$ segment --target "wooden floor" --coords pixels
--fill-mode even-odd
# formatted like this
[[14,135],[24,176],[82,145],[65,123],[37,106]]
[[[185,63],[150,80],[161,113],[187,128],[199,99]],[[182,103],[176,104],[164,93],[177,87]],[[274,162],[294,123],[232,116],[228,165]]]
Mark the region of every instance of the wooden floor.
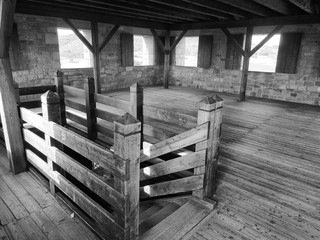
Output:
[[[204,240],[222,239],[320,239],[320,108],[306,105],[255,99],[250,99],[244,102],[237,102],[234,95],[219,94],[224,100],[222,141],[221,141],[219,170],[219,186],[215,198],[219,201],[218,208],[193,231],[182,239]],[[197,102],[213,93],[203,90],[173,87],[167,90],[161,88],[153,87],[144,89],[145,103],[166,110],[188,114],[195,117],[197,113]],[[128,100],[129,96],[127,92],[115,92],[108,95]]]
[[76,240],[83,239],[98,239],[79,219],[73,218],[62,208],[45,187],[39,184],[31,173],[25,172],[14,176],[5,169],[1,163],[6,158],[4,146],[0,145],[0,228],[0,240],[13,239],[27,239],[31,240],[42,239],[61,239],[65,240],[72,239]]

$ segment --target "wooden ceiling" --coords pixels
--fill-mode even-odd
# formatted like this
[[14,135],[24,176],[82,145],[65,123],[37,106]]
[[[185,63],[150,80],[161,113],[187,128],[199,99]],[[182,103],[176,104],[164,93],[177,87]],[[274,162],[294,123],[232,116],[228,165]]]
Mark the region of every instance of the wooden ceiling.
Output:
[[282,24],[298,24],[319,23],[320,19],[319,10],[320,0],[17,0],[16,12],[27,14],[93,21],[109,23],[130,26],[160,29],[176,30],[187,29],[199,29],[225,27],[238,27],[252,25],[260,26]]

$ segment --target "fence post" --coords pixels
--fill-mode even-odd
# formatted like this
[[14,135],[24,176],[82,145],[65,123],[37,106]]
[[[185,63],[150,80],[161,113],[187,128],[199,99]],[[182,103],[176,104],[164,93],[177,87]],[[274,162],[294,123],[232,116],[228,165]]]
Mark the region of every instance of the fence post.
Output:
[[90,76],[84,81],[84,85],[86,104],[87,126],[88,138],[91,140],[95,140],[97,137],[97,132],[96,128],[97,120],[95,111],[96,109],[96,104],[94,96],[95,92],[94,78]]
[[[51,91],[48,91],[41,96],[42,108],[42,112],[44,120],[49,121],[51,121],[60,124],[60,100],[58,94],[55,93]],[[49,135],[45,134],[45,140],[48,146],[54,146],[58,148],[62,148],[62,145],[54,140]],[[48,156],[47,161],[47,163],[51,171],[57,170],[56,169],[56,167],[51,159]],[[55,193],[55,186],[53,181],[49,179],[50,191],[54,196]]]
[[193,196],[194,195],[201,198],[212,198],[216,190],[217,184],[217,177],[216,175],[218,162],[219,150],[219,146],[221,133],[222,117],[222,113],[223,101],[218,95],[213,95],[202,100],[199,104],[198,117],[197,124],[200,125],[204,123],[209,122],[207,145],[203,142],[196,144],[196,151],[202,150],[206,148],[206,155],[205,166],[197,168],[193,171],[195,175],[204,174],[204,180],[203,189],[193,192]]
[[141,144],[140,146],[142,150],[143,146],[143,103],[143,88],[140,83],[136,83],[130,86],[130,102],[131,112],[132,116],[139,120],[141,123]]
[[[126,201],[124,209],[124,216],[116,216],[117,222],[125,228],[125,239],[132,240],[138,239],[139,227],[139,196],[140,174],[140,152],[141,124],[138,120],[128,113],[127,113],[114,122],[115,126],[114,139],[114,153],[121,158],[127,160],[126,180],[122,180],[118,179],[118,184],[115,178],[115,188],[121,188],[121,192],[126,196]],[[119,184],[119,180],[123,182]]]
[[63,126],[67,125],[66,124],[66,119],[65,102],[65,98],[64,94],[63,81],[64,75],[62,71],[58,70],[56,73],[55,79],[56,91],[59,97],[60,101],[59,106],[60,104],[60,124]]

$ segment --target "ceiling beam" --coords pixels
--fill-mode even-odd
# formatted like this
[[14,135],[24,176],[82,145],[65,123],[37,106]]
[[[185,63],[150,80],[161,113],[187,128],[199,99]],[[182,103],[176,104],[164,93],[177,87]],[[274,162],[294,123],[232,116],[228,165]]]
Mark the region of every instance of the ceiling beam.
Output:
[[212,17],[216,17],[220,19],[231,19],[234,17],[230,14],[229,14],[210,9],[203,7],[195,5],[192,3],[188,3],[184,2],[184,3],[179,0],[169,0],[171,1],[163,0],[149,0],[147,1],[152,2],[160,4],[189,12],[197,13],[200,14]]
[[180,41],[184,36],[187,32],[188,30],[186,29],[184,30],[180,33],[180,34],[177,39],[175,39],[174,43],[172,45],[169,50],[170,54],[172,53],[172,52]]
[[161,50],[164,55],[166,51],[163,43],[154,29],[150,29],[151,32],[155,39],[157,44]]
[[287,25],[315,24],[320,23],[320,19],[319,15],[299,15],[295,16],[285,16],[277,17],[263,18],[259,18],[247,20],[228,20],[202,23],[180,24],[176,24],[171,26],[170,31],[187,29],[191,30],[212,29],[216,29],[224,27],[227,28],[232,28],[252,26],[264,26]]
[[221,2],[209,0],[196,0],[198,1],[190,0],[183,0],[181,1],[192,3],[192,4],[204,7],[218,11],[234,15],[236,17],[242,17],[240,18],[246,17],[244,18],[248,17],[252,18],[253,17],[258,17],[259,15],[254,14],[250,12],[243,10]]
[[271,9],[275,11],[284,15],[291,15],[302,14],[302,12],[301,11],[297,11],[296,9],[291,7],[288,3],[282,0],[253,0],[253,1]]
[[77,10],[73,8],[63,8],[55,6],[40,6],[37,4],[22,4],[17,1],[16,13],[44,16],[53,17],[64,18],[68,18],[72,17],[72,19],[82,20],[87,21],[95,21],[103,23],[107,23],[128,26],[146,28],[153,28],[158,29],[165,30],[169,28],[169,24],[156,22],[157,21],[148,20],[148,21],[135,18],[122,16],[118,16],[111,14],[93,12],[91,11]]
[[117,31],[119,29],[120,25],[115,25],[108,34],[102,43],[99,48],[99,54],[111,39]]
[[319,1],[315,0],[287,0],[290,2],[304,11],[304,12],[309,13],[315,13],[315,8],[314,4],[315,5],[319,6],[320,5]]
[[278,13],[270,9],[255,2],[246,0],[215,0],[224,3],[237,8],[248,11],[252,13],[256,14],[260,16],[277,16],[278,14]]
[[245,51],[244,51],[242,46],[239,43],[228,30],[227,28],[222,27],[221,29],[227,37],[229,39],[233,42],[237,49],[238,50],[239,50],[243,57],[244,55],[245,57]]

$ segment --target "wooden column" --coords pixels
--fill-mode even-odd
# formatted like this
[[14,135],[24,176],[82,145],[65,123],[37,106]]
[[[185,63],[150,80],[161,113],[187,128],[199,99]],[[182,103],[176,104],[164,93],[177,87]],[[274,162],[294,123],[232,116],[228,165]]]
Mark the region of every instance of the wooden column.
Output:
[[26,165],[23,141],[18,111],[13,78],[9,56],[9,47],[11,34],[16,1],[14,0],[0,0],[0,108],[1,118],[9,163],[7,162],[3,162],[5,166],[9,168],[15,174],[25,171]]
[[246,37],[245,46],[243,63],[242,72],[241,83],[240,90],[239,101],[244,101],[246,92],[248,75],[249,64],[250,56],[251,44],[252,40],[253,28],[252,26],[248,26],[246,32]]
[[[136,118],[139,122],[140,120],[142,127],[143,125],[143,88],[140,83],[136,83],[130,86],[130,98],[131,112],[132,116]],[[141,150],[143,147],[143,126],[141,129]]]
[[139,196],[140,174],[140,147],[141,127],[141,123],[130,114],[127,113],[115,122],[114,143],[114,153],[121,158],[127,160],[127,177],[122,187],[121,191],[126,197],[127,202],[125,205],[124,216],[123,220],[117,217],[117,221],[120,221],[124,224],[118,223],[124,226],[125,232],[125,240],[133,240],[138,239],[139,229]]
[[[51,91],[47,91],[46,93],[41,96],[42,108],[42,112],[44,120],[51,121],[60,124],[60,119],[61,121],[60,114],[60,100],[58,94]],[[45,134],[45,140],[48,146],[55,146],[59,148],[63,147],[62,146],[61,144],[57,142],[49,136],[49,135]],[[49,168],[52,171],[56,170],[53,161],[48,156],[47,161]],[[54,181],[50,180],[49,179],[50,187],[50,191],[54,196],[55,192],[55,188]]]
[[101,93],[100,74],[100,61],[99,44],[98,27],[98,23],[96,22],[91,22],[91,30],[92,38],[93,56],[93,68],[94,72],[95,88],[95,92],[97,93]]
[[95,140],[97,137],[97,133],[96,128],[97,120],[95,112],[96,108],[96,103],[94,97],[95,92],[95,88],[94,79],[90,76],[85,80],[84,85],[86,102],[87,128],[88,138],[91,140]]
[[169,83],[168,84],[169,78],[169,72],[170,68],[169,64],[170,60],[170,31],[166,31],[165,36],[165,42],[164,63],[164,88],[167,89],[168,89]]
[[217,95],[213,95],[202,100],[199,104],[198,117],[197,124],[200,125],[204,123],[209,122],[208,140],[207,144],[201,143],[196,144],[196,152],[207,148],[206,155],[205,168],[197,168],[194,173],[195,175],[204,173],[204,180],[203,189],[199,191],[194,191],[193,194],[201,198],[212,198],[216,190],[217,184],[217,170],[219,151],[219,146],[221,133],[222,115],[223,100]]
[[56,87],[56,91],[59,97],[60,104],[60,124],[63,126],[67,125],[66,124],[66,118],[65,103],[64,98],[65,100],[63,85],[63,79],[64,77],[63,72],[58,70],[56,73],[55,82]]

